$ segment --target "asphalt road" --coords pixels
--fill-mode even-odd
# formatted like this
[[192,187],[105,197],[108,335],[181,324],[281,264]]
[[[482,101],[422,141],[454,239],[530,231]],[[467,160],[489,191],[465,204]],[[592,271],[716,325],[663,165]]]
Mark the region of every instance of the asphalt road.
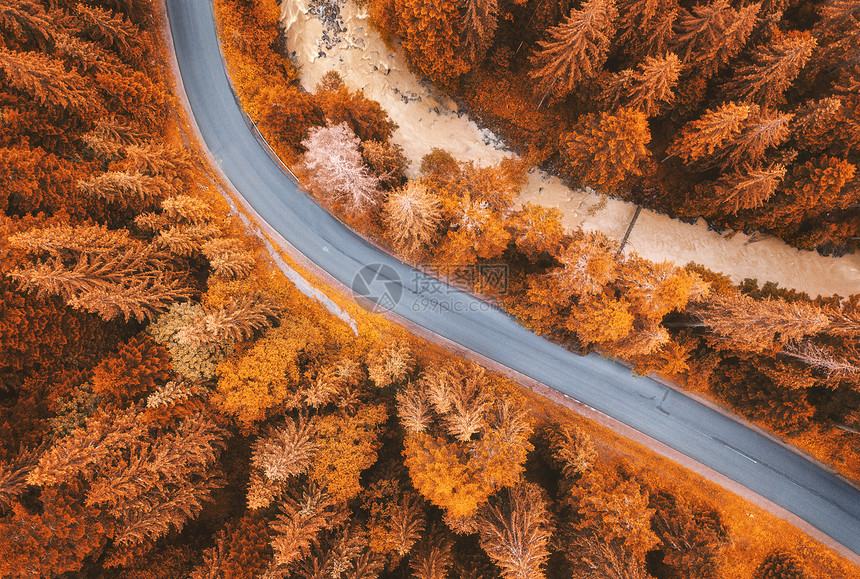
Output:
[[[514,319],[453,288],[424,283],[423,275],[355,235],[303,193],[259,143],[244,120],[225,73],[215,28],[211,0],[167,0],[169,20],[184,88],[203,139],[228,179],[261,216],[301,253],[340,282],[351,287],[360,271],[374,294],[391,300],[394,312],[431,331],[574,398],[689,456],[792,512],[855,553],[860,554],[860,492],[799,455],[739,423],[648,378],[633,376],[627,367],[595,355],[580,357],[522,328]],[[375,277],[362,267],[377,263]]]

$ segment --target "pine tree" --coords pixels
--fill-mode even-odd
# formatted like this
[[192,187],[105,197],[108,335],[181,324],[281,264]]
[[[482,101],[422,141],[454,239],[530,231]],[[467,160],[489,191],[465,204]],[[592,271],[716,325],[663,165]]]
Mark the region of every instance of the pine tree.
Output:
[[100,100],[93,91],[89,82],[74,71],[67,71],[62,62],[46,55],[33,52],[19,52],[0,48],[0,70],[9,86],[33,99],[43,106],[63,109],[89,119],[102,107]]
[[462,364],[425,371],[422,381],[428,393],[429,399],[436,411],[443,416],[443,420],[450,434],[461,441],[468,441],[486,425],[486,415],[491,403],[489,385],[484,369],[476,364]]
[[672,570],[672,577],[692,576],[703,579],[718,579],[722,576],[720,554],[729,541],[728,530],[722,521],[719,512],[712,507],[695,503],[665,491],[661,491],[651,496],[649,507],[656,509],[652,521],[652,527],[660,541],[660,548],[665,553],[662,563]]
[[390,190],[402,185],[406,179],[405,174],[409,161],[404,155],[402,147],[396,143],[375,141],[362,141],[360,147],[364,163],[370,168],[372,173],[379,179],[380,187]]
[[260,470],[269,480],[280,481],[302,474],[308,469],[313,459],[317,446],[314,436],[313,423],[303,418],[297,420],[287,420],[284,426],[270,429],[254,443],[251,463]]
[[807,101],[794,116],[791,125],[791,132],[795,140],[800,146],[816,152],[828,148],[833,142],[832,134],[835,129],[843,103],[839,97],[829,97],[814,101]]
[[280,506],[281,513],[270,526],[272,531],[271,544],[275,554],[274,563],[279,566],[286,567],[301,557],[310,554],[310,549],[316,542],[321,531],[339,526],[346,516],[341,507],[323,489],[309,484],[293,496],[288,497]]
[[615,31],[615,19],[617,15],[614,0],[587,0],[579,10],[572,10],[562,23],[548,30],[549,39],[538,42],[539,48],[530,59],[532,70],[528,73],[535,82],[535,93],[542,96],[551,95],[563,97],[572,92],[582,80],[595,76],[607,58],[610,43]]
[[161,345],[154,342],[148,334],[133,337],[119,347],[117,352],[105,357],[93,371],[92,381],[93,391],[107,399],[125,402],[142,393],[154,391],[157,383],[167,380],[171,368],[168,351]]
[[177,341],[184,344],[197,345],[238,342],[251,337],[256,332],[271,327],[273,320],[279,318],[280,308],[273,299],[263,293],[259,292],[231,298],[227,303],[201,317],[193,324],[180,331],[176,337]]
[[399,501],[391,508],[388,526],[388,539],[394,547],[399,556],[404,556],[409,553],[414,545],[420,538],[425,526],[425,521],[421,507],[422,500],[413,493],[404,492],[400,496]]
[[738,68],[729,90],[739,99],[755,102],[765,106],[785,101],[783,94],[796,78],[811,56],[816,45],[816,39],[808,32],[793,31],[776,37],[767,45],[759,47],[753,55],[753,64]]
[[738,15],[727,0],[714,0],[710,3],[693,6],[692,11],[682,11],[675,24],[676,33],[673,50],[678,54],[682,62],[686,64],[704,63],[706,67],[714,67],[712,61],[721,42],[734,39],[725,39],[725,32]]
[[24,48],[31,45],[46,53],[52,49],[55,43],[54,32],[54,26],[49,15],[40,3],[32,1],[24,1],[4,0],[0,5],[0,26],[5,32],[6,47],[15,48]]
[[742,163],[757,163],[763,160],[768,149],[782,145],[790,136],[790,123],[793,117],[792,113],[771,115],[768,111],[758,112],[753,104],[751,108],[751,114],[745,122],[740,134],[732,138],[729,144],[725,145],[725,151],[722,155],[728,164],[737,166]]
[[758,301],[744,294],[733,294],[727,295],[716,293],[704,301],[694,305],[693,312],[717,334],[729,339],[737,345],[750,351],[760,351],[771,347],[778,334],[779,340],[783,344],[793,340],[799,340],[807,335],[816,333],[828,325],[829,319],[819,308],[799,302],[789,302],[773,300]]
[[415,360],[411,349],[407,343],[396,341],[375,349],[368,354],[367,363],[368,375],[378,387],[384,388],[390,385],[404,382],[412,371],[415,364]]
[[673,90],[678,80],[681,69],[681,65],[677,56],[671,52],[661,58],[647,57],[638,67],[638,71],[628,69],[614,75],[605,89],[603,97],[612,108],[623,106],[633,110],[641,111],[648,117],[655,115],[659,112],[660,107],[670,103],[674,96]]
[[784,178],[786,173],[785,165],[773,164],[765,166],[752,166],[745,164],[721,178],[713,186],[713,194],[719,210],[729,213],[735,213],[743,209],[756,209],[762,207],[774,194]]
[[419,386],[411,382],[406,388],[397,393],[397,403],[398,417],[403,428],[411,432],[418,433],[425,432],[430,425],[432,420],[431,411],[431,405],[425,388]]
[[492,502],[482,509],[478,517],[481,547],[501,569],[501,576],[507,579],[541,579],[545,576],[542,569],[549,556],[548,545],[551,533],[546,502],[539,487],[532,483],[525,483],[503,493],[501,500]]
[[569,427],[563,426],[551,431],[550,448],[552,452],[552,458],[559,464],[564,475],[568,479],[573,480],[589,471],[594,465],[598,457],[595,447],[589,435],[583,430],[576,426]]
[[696,67],[706,77],[712,76],[730,61],[744,46],[748,37],[756,25],[761,3],[751,4],[735,11],[726,0],[715,0],[709,4],[697,5],[692,8],[692,12],[683,11],[676,24],[677,35],[675,39],[674,46],[684,64]]
[[141,42],[141,33],[137,27],[121,16],[115,14],[109,10],[78,4],[74,15],[77,25],[82,33],[117,53],[126,62],[133,65],[140,64],[143,54],[143,46]]
[[774,550],[768,555],[755,571],[754,579],[806,579],[808,576],[803,569],[801,563],[793,553],[781,550]]
[[714,110],[707,110],[701,118],[687,124],[680,130],[667,150],[667,154],[679,156],[684,162],[689,164],[709,157],[740,133],[750,113],[750,105],[739,105],[733,102],[729,102]]
[[200,251],[206,258],[213,273],[218,277],[229,280],[247,278],[251,273],[256,263],[254,255],[244,248],[239,239],[219,237],[208,241],[202,244]]
[[622,184],[628,177],[640,175],[642,164],[650,154],[647,146],[651,139],[650,132],[645,114],[631,109],[620,109],[612,113],[590,113],[579,121],[573,132],[562,136],[562,153],[566,164],[572,173],[578,177],[582,183],[606,190],[613,190]]
[[458,34],[460,14],[456,0],[405,0],[402,5],[398,4],[399,34],[403,38],[402,45],[404,53],[412,66],[420,73],[443,85],[450,85],[471,68],[467,52],[462,45]]
[[441,222],[441,203],[428,186],[419,180],[410,180],[403,188],[390,192],[385,203],[385,219],[387,235],[398,249],[410,255],[418,255],[434,241],[437,236]]
[[416,551],[410,558],[410,568],[415,579],[445,579],[452,562],[452,544],[443,526],[433,525],[428,530],[426,535],[418,544]]
[[471,62],[475,64],[479,63],[488,48],[492,43],[497,24],[498,10],[497,0],[465,0],[465,13],[463,17],[464,43]]
[[615,41],[616,45],[623,47],[628,54],[637,56],[641,55],[653,57],[666,52],[674,36],[673,27],[678,16],[679,8],[676,0],[621,0],[619,4],[620,21],[618,28],[618,35]]
[[119,205],[121,207],[142,207],[147,208],[157,206],[173,191],[173,187],[163,178],[127,171],[109,171],[78,182],[78,189],[85,195]]

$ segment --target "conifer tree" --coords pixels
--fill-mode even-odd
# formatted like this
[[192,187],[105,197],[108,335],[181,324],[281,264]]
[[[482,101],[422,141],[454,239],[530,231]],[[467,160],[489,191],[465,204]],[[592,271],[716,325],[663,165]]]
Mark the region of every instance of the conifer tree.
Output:
[[[55,43],[54,32],[54,24],[42,5],[36,1],[4,0],[0,5],[0,26],[5,32],[6,45],[10,48],[25,48],[31,45],[46,53],[50,52]],[[14,43],[18,46],[9,46]]]
[[800,562],[794,554],[783,550],[774,550],[765,558],[756,570],[754,575],[754,579],[806,579],[808,576],[804,571]]
[[298,420],[287,420],[284,426],[270,429],[254,443],[251,463],[260,470],[269,479],[273,481],[280,481],[302,474],[309,468],[317,448],[317,443],[314,437],[313,423],[302,417]]
[[671,52],[661,58],[647,57],[638,67],[638,71],[628,69],[614,75],[604,91],[604,97],[612,108],[623,106],[633,110],[639,110],[649,117],[658,113],[660,108],[671,102],[674,96],[673,90],[678,80],[681,69],[681,65],[677,56]]
[[141,32],[131,23],[127,19],[108,10],[82,4],[77,4],[74,15],[81,32],[96,41],[120,55],[125,62],[134,65],[140,64],[143,54],[143,47],[141,43]]
[[621,0],[618,5],[620,18],[618,28],[618,35],[614,41],[617,45],[625,47],[627,53],[637,56],[646,56],[655,57],[666,52],[674,35],[673,27],[678,16],[679,8],[676,0]]
[[463,26],[465,38],[464,43],[472,63],[477,64],[483,57],[487,49],[492,43],[497,24],[498,10],[497,0],[465,0],[465,13],[463,19]]
[[620,109],[612,113],[590,113],[579,121],[573,133],[562,136],[562,152],[566,163],[572,173],[580,178],[581,182],[605,190],[612,190],[622,184],[627,177],[640,175],[642,165],[649,155],[647,146],[651,139],[650,132],[645,114],[631,109]]
[[9,86],[33,99],[43,106],[67,110],[82,117],[89,118],[101,108],[100,100],[94,92],[90,83],[76,72],[66,70],[62,62],[46,55],[34,52],[17,52],[0,47],[0,70]]
[[562,23],[548,30],[549,39],[538,42],[538,48],[530,60],[532,68],[528,75],[535,81],[535,93],[541,96],[552,95],[562,97],[572,92],[580,82],[597,74],[607,57],[610,43],[615,31],[615,19],[617,15],[614,0],[587,0],[579,10],[572,10]]
[[738,165],[744,162],[755,164],[763,160],[768,149],[782,145],[790,136],[790,123],[794,114],[773,114],[766,111],[758,112],[754,106],[750,108],[752,113],[746,120],[740,134],[732,138],[722,155],[728,164]]
[[436,238],[441,220],[441,203],[428,186],[419,180],[410,180],[403,188],[393,191],[389,194],[385,203],[385,217],[387,229],[387,233],[397,248],[409,255],[418,255]]
[[783,102],[786,89],[791,85],[811,56],[816,45],[816,39],[808,32],[794,31],[776,36],[768,45],[759,47],[753,55],[753,63],[738,69],[730,87],[731,93],[740,99],[755,102],[764,106]]
[[729,213],[735,213],[743,209],[756,209],[763,206],[773,195],[785,177],[786,169],[784,165],[778,164],[773,164],[765,166],[752,166],[745,164],[721,178],[713,186],[713,193],[716,203],[720,210]]
[[710,66],[720,43],[724,40],[726,30],[738,15],[727,0],[712,0],[711,3],[695,5],[690,12],[686,10],[681,12],[675,24],[676,33],[673,50],[677,53],[683,63],[688,64],[705,63],[705,66]]
[[774,300],[759,301],[742,294],[733,294],[727,295],[715,293],[706,300],[694,305],[693,312],[716,333],[751,351],[759,351],[771,347],[778,334],[780,343],[798,340],[807,335],[816,333],[828,325],[829,319],[819,308],[799,302],[794,303]]
[[559,253],[562,245],[565,233],[562,223],[563,214],[560,209],[553,207],[547,207],[529,202],[525,202],[519,210],[513,213],[509,222],[517,249],[525,255],[533,259],[548,255],[555,255]]
[[425,536],[418,544],[414,553],[410,558],[410,567],[415,579],[445,579],[452,562],[452,544],[443,526],[439,525],[433,525],[428,530]]
[[733,102],[729,102],[714,110],[707,110],[701,118],[691,122],[684,126],[675,137],[667,152],[671,155],[677,155],[686,163],[692,163],[711,156],[714,152],[718,151],[729,141],[739,134],[750,113],[750,105],[739,105]]
[[539,487],[532,483],[524,483],[503,493],[501,500],[493,501],[483,508],[478,517],[481,547],[502,570],[501,575],[507,579],[541,579],[545,576],[542,568],[549,556],[548,545],[550,538],[549,517],[546,502]]

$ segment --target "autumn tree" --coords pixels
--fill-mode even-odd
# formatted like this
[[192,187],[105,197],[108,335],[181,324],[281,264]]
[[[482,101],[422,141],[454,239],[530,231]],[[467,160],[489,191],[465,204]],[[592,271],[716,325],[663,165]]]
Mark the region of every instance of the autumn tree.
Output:
[[375,207],[379,203],[378,179],[370,175],[363,163],[359,147],[360,140],[344,122],[336,126],[330,125],[312,129],[302,144],[307,150],[303,157],[303,165],[310,174],[310,183],[312,190],[320,196],[323,201],[335,206],[344,206],[351,214],[361,214]]
[[808,32],[790,32],[774,38],[772,42],[759,48],[753,55],[753,63],[738,69],[730,89],[737,98],[758,103],[764,106],[779,103],[784,100],[784,92],[791,85],[811,56],[816,45],[816,39]]
[[0,70],[9,86],[33,99],[43,106],[69,111],[82,117],[90,117],[102,107],[101,99],[95,94],[91,83],[74,71],[67,71],[62,62],[46,55],[34,52],[22,52],[0,49]]
[[277,567],[287,567],[301,557],[310,554],[310,549],[316,542],[320,532],[343,524],[346,514],[341,505],[318,486],[310,484],[288,497],[280,506],[280,514],[271,524],[271,545],[274,552],[273,564]]
[[655,509],[650,526],[660,540],[660,547],[664,554],[662,564],[669,568],[673,578],[692,576],[708,579],[718,579],[721,575],[721,557],[723,549],[729,541],[729,533],[718,511],[712,507],[692,501],[665,491],[661,491],[651,495],[649,506]]
[[808,576],[804,570],[802,565],[798,558],[792,553],[782,550],[775,550],[768,554],[756,570],[754,575],[754,579],[806,579]]
[[673,90],[678,80],[681,69],[680,61],[674,53],[668,53],[664,57],[658,58],[648,57],[638,66],[638,70],[628,69],[614,75],[607,86],[603,97],[612,108],[623,106],[629,109],[641,111],[649,118],[659,112],[660,108],[671,102],[674,96]]
[[132,337],[126,344],[121,344],[117,352],[105,358],[93,371],[92,383],[94,392],[111,399],[125,402],[139,394],[154,390],[158,382],[165,381],[169,375],[169,354],[164,347],[154,342],[148,334]]
[[19,2],[7,1],[0,4],[0,25],[5,33],[4,37],[9,48],[24,48],[33,47],[47,53],[55,44],[52,19],[43,6],[36,2]]
[[618,261],[614,255],[615,246],[613,242],[603,235],[598,233],[586,233],[578,232],[558,258],[562,267],[551,271],[550,274],[557,278],[564,297],[599,295],[606,285],[617,277]]
[[565,233],[562,223],[563,212],[556,207],[547,207],[526,201],[521,208],[512,214],[508,224],[512,230],[514,241],[518,250],[531,259],[536,259],[543,256],[554,255],[558,254],[561,249]]
[[544,577],[543,567],[549,556],[548,545],[551,534],[547,504],[540,488],[532,483],[526,483],[514,489],[507,489],[499,500],[492,501],[484,507],[478,517],[481,546],[501,570],[502,577],[509,579],[540,579]]
[[390,120],[384,109],[376,102],[365,97],[363,93],[359,91],[353,92],[349,91],[339,74],[334,71],[328,71],[317,86],[315,103],[322,111],[328,125],[335,126],[346,124],[349,128],[362,142],[366,141],[380,144],[388,142],[397,125]]
[[570,503],[577,513],[574,526],[580,533],[596,537],[607,543],[617,542],[636,555],[641,557],[657,543],[657,537],[650,528],[650,523],[654,510],[648,507],[648,494],[635,480],[626,479],[615,473],[590,470],[570,490]]
[[477,64],[483,57],[487,49],[492,43],[497,24],[498,10],[497,0],[465,0],[465,12],[462,23],[464,34],[464,44],[468,52],[470,61]]
[[453,0],[406,0],[398,11],[399,25],[399,32],[403,39],[402,48],[411,65],[420,73],[444,85],[449,85],[471,68],[467,52],[463,49],[458,32],[459,28],[459,15],[458,4]]
[[428,529],[425,536],[418,544],[414,554],[410,558],[410,565],[413,575],[416,579],[445,579],[452,562],[452,543],[444,527],[440,525],[434,525]]
[[403,383],[411,373],[415,365],[415,359],[411,349],[407,343],[398,341],[376,348],[369,353],[367,359],[367,366],[369,378],[379,387],[386,387],[394,384]]
[[432,190],[420,180],[410,180],[405,186],[389,193],[384,205],[386,226],[386,232],[397,248],[409,255],[418,255],[434,241],[438,233],[441,222],[441,203]]
[[406,178],[404,174],[409,163],[404,154],[401,146],[395,143],[369,140],[362,142],[360,147],[364,163],[369,167],[373,175],[379,179],[380,187],[387,189],[393,189],[403,184]]
[[750,4],[738,10],[733,9],[727,0],[715,0],[707,4],[696,5],[689,11],[685,10],[679,16],[675,24],[676,36],[674,40],[674,48],[680,56],[683,63],[695,66],[706,76],[712,76],[743,48],[746,41],[756,24],[761,3]]
[[710,156],[721,149],[724,145],[740,133],[750,113],[750,105],[739,105],[733,102],[729,102],[714,110],[707,110],[699,119],[686,124],[675,137],[667,152],[671,155],[678,155],[686,164],[694,163]]
[[613,113],[592,113],[587,115],[578,122],[573,132],[562,136],[561,150],[566,166],[583,183],[607,190],[613,190],[622,184],[628,177],[640,175],[642,163],[650,156],[647,147],[651,137],[645,113],[630,109],[620,109]]
[[674,36],[673,28],[679,12],[679,6],[675,0],[621,0],[618,4],[620,18],[618,28],[618,35],[615,40],[616,45],[624,47],[629,54],[653,57],[665,53]]
[[544,97],[551,94],[558,97],[563,97],[572,92],[583,80],[595,76],[607,58],[611,39],[614,35],[617,12],[614,0],[587,0],[579,10],[573,9],[562,23],[548,30],[548,40],[538,41],[538,48],[530,60],[531,68],[529,75],[535,81],[534,92]]
[[723,294],[715,293],[704,301],[694,304],[692,311],[717,334],[726,338],[745,349],[752,351],[759,351],[771,347],[777,338],[783,344],[817,332],[827,326],[829,322],[827,317],[819,308],[800,302],[789,302],[778,300],[765,300],[759,301],[742,294]]
[[711,190],[718,208],[728,213],[735,213],[743,209],[756,209],[762,207],[767,200],[771,198],[784,179],[786,172],[785,166],[780,164],[774,164],[766,166],[751,166],[746,164],[724,176],[712,186]]
[[[152,318],[157,313],[165,310],[170,303],[189,296],[191,292],[174,273],[164,256],[152,247],[127,237],[127,233],[110,231],[96,226],[63,226],[41,230],[38,234],[38,243],[33,241],[32,232],[18,239],[13,237],[9,242],[24,247],[30,246],[32,251],[47,256],[28,266],[18,268],[7,274],[18,282],[22,288],[40,295],[59,295],[72,307],[97,313],[106,321],[122,316],[126,319],[134,318],[141,321]],[[75,238],[78,233],[83,237],[79,240]]]

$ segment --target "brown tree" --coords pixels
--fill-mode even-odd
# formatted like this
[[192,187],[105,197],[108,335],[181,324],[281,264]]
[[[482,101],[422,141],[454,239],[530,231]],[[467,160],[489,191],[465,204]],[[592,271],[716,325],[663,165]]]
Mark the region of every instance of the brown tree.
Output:
[[445,579],[452,562],[452,555],[451,550],[452,544],[444,527],[439,525],[433,525],[428,530],[425,536],[418,544],[415,552],[410,558],[410,566],[415,579]]
[[760,351],[771,347],[777,337],[782,344],[817,332],[827,326],[829,319],[818,307],[798,302],[791,303],[779,300],[767,300],[759,301],[742,294],[723,294],[715,293],[705,301],[694,304],[692,310],[700,319],[716,333],[751,351]]
[[579,121],[573,132],[562,136],[562,152],[564,160],[570,171],[580,179],[582,183],[606,190],[613,190],[622,184],[627,178],[641,174],[642,165],[649,155],[647,145],[652,140],[645,113],[630,109],[620,109],[612,113],[590,113]]
[[713,184],[712,190],[718,209],[729,213],[735,213],[743,209],[755,209],[763,206],[767,200],[773,196],[786,174],[786,169],[784,165],[776,164],[765,166],[752,166],[744,164]]
[[666,52],[674,36],[673,27],[678,16],[679,8],[676,0],[621,0],[618,5],[620,18],[618,29],[618,35],[614,41],[617,45],[625,47],[627,52],[632,55],[653,57]]
[[402,48],[411,65],[420,73],[444,85],[449,85],[470,69],[471,65],[458,33],[460,17],[457,0],[406,0],[398,11],[399,23],[399,33],[403,37]]
[[483,57],[487,49],[492,43],[497,24],[498,10],[498,0],[465,0],[465,13],[463,17],[464,43],[471,62],[477,64]]
[[501,569],[501,576],[507,579],[540,579],[544,577],[543,567],[549,556],[548,545],[551,534],[547,505],[540,488],[532,483],[524,483],[513,489],[506,490],[498,500],[490,502],[478,515],[478,523],[481,547]]
[[0,49],[0,70],[9,86],[33,99],[43,106],[59,108],[86,118],[93,116],[102,106],[99,98],[93,91],[92,84],[75,72],[66,70],[62,62],[46,55],[34,52],[22,52]]
[[792,553],[782,550],[774,550],[765,558],[756,570],[754,575],[754,579],[806,579],[808,576],[804,570],[802,565],[798,558]]
[[756,102],[764,106],[780,103],[784,100],[784,92],[791,85],[811,56],[816,45],[816,39],[808,32],[790,32],[776,37],[767,45],[760,47],[753,55],[753,64],[739,68],[730,87],[731,93],[740,99]]
[[673,90],[678,80],[681,69],[680,61],[674,53],[669,53],[660,58],[647,57],[638,67],[637,71],[628,69],[614,75],[607,86],[603,97],[613,108],[623,106],[633,110],[643,111],[648,118],[658,113],[661,107],[670,103],[674,96]]
[[384,205],[385,213],[386,233],[398,249],[411,256],[417,256],[433,242],[438,235],[441,222],[441,202],[430,188],[420,180],[410,180],[404,187],[389,193]]
[[750,105],[739,105],[733,102],[729,102],[714,110],[707,110],[700,118],[685,125],[675,137],[667,152],[671,155],[677,155],[686,163],[692,163],[711,156],[715,151],[719,151],[725,144],[739,134],[750,113]]
[[595,76],[607,58],[611,39],[615,31],[615,20],[617,13],[614,0],[587,0],[579,10],[572,10],[562,23],[548,30],[549,39],[538,42],[538,48],[530,60],[532,68],[528,75],[535,81],[534,92],[543,97],[551,94],[561,98],[572,92],[582,80]]

